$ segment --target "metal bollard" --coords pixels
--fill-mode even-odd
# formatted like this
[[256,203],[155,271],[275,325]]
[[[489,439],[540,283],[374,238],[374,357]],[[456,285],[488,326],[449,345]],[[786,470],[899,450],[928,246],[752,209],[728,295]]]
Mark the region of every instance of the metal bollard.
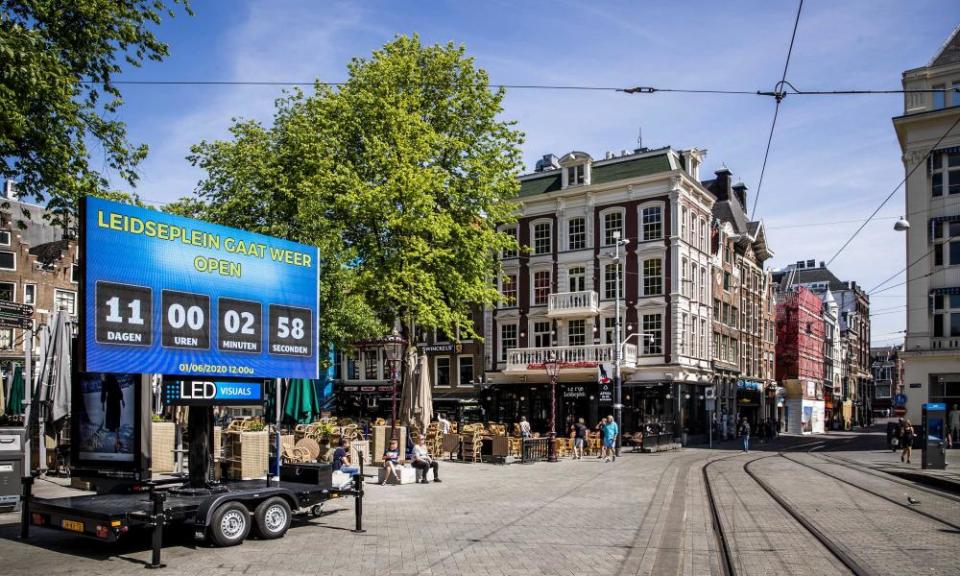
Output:
[[32,486],[35,479],[31,476],[22,477],[21,521],[21,529],[20,538],[24,540],[29,537],[29,533],[31,517],[30,512],[30,504],[32,497]]
[[166,567],[161,562],[161,555],[163,532],[163,527],[165,519],[164,504],[166,497],[165,493],[154,490],[150,494],[150,499],[153,504],[151,520],[153,533],[152,534],[152,555],[150,564],[146,567],[154,569]]
[[355,519],[356,524],[353,533],[364,533],[365,531],[362,527],[362,510],[363,488],[363,475],[354,475]]

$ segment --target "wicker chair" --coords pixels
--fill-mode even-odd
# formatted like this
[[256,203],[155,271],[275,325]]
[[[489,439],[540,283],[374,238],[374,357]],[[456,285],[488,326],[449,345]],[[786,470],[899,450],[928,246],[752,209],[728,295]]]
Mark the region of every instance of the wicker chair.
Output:
[[482,438],[484,437],[479,433],[466,433],[462,435],[463,443],[462,452],[464,461],[477,462],[481,460]]

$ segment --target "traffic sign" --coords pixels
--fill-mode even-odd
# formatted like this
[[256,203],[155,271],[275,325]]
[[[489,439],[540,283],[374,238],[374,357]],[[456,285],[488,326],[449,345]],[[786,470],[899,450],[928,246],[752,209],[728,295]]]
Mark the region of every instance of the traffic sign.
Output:
[[31,319],[22,317],[0,316],[0,327],[5,328],[12,328],[29,329],[32,327],[32,323]]
[[31,305],[27,305],[14,302],[0,300],[0,315],[11,315],[28,317],[34,315],[34,307]]
[[903,406],[907,404],[908,399],[906,394],[900,393],[894,396],[894,402],[895,406]]

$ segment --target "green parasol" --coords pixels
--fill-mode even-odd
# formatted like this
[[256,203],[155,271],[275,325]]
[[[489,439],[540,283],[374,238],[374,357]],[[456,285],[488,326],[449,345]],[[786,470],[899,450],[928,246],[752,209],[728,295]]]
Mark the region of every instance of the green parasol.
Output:
[[25,387],[24,376],[23,378],[22,367],[16,366],[7,402],[6,411],[9,414],[18,415],[24,413]]
[[283,409],[284,420],[300,424],[310,424],[320,417],[320,405],[316,396],[316,389],[311,380],[307,379],[291,379],[289,382]]

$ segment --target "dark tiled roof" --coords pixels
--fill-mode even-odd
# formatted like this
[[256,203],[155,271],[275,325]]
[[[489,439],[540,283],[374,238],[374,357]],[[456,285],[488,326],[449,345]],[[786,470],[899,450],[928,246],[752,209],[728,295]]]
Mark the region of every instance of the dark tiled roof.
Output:
[[958,26],[951,34],[929,66],[935,67],[953,64],[960,62],[960,26]]
[[49,242],[35,246],[30,248],[29,252],[37,258],[37,260],[45,264],[49,264],[55,262],[60,258],[62,254],[68,250],[70,241],[68,240],[59,240],[57,241]]
[[[660,153],[649,155],[645,153],[640,154],[635,158],[627,158],[615,161],[604,160],[594,161],[591,172],[591,184],[601,184],[631,178],[670,171],[671,167],[667,147]],[[519,197],[528,197],[560,190],[562,185],[562,173],[560,168],[539,174],[530,175],[521,180]]]
[[665,152],[654,156],[644,157],[603,165],[594,165],[592,170],[591,183],[597,184],[663,172],[671,170],[668,156]]
[[520,197],[532,196],[554,191],[561,189],[561,174],[560,170],[553,170],[540,177],[521,181],[520,192]]

